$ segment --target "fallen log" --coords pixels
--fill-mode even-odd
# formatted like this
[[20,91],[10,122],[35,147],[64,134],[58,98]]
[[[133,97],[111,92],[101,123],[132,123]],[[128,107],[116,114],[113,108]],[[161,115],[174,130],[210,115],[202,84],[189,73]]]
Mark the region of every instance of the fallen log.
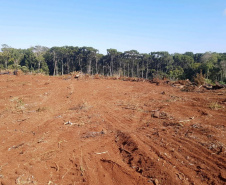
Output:
[[10,72],[3,72],[1,73],[0,74],[1,75],[10,74]]
[[202,86],[208,90],[216,90],[224,88],[226,88],[226,85],[222,85],[218,83],[215,84],[217,85],[204,85]]

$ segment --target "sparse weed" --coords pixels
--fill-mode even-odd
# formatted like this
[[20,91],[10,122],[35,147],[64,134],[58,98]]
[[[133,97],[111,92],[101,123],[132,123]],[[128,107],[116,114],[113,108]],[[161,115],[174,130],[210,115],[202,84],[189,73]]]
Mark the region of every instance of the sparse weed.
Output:
[[163,100],[163,101],[168,102],[174,102],[179,101],[183,101],[183,98],[181,97],[176,96],[172,95],[170,95],[170,99]]
[[49,108],[45,107],[40,107],[35,111],[38,112],[43,112],[47,110]]
[[15,111],[17,112],[22,111],[22,113],[25,107],[24,106],[25,104],[23,99],[21,98],[15,97],[11,99],[8,107],[5,108],[6,111]]
[[82,165],[80,166],[81,176],[85,175],[84,174],[85,170]]
[[24,81],[24,82],[19,83],[23,86],[28,85],[30,86],[31,85],[30,82],[28,82]]
[[209,108],[213,110],[218,110],[222,108],[222,106],[217,102],[213,102],[209,104]]
[[18,107],[24,106],[24,102],[22,98],[20,98],[16,100],[17,104],[17,108]]
[[22,98],[17,98],[19,99],[15,99],[16,105],[16,109],[22,110],[23,108],[24,110],[24,102]]
[[84,102],[82,102],[71,108],[68,109],[70,110],[87,110],[92,106],[88,105],[88,103],[83,101]]

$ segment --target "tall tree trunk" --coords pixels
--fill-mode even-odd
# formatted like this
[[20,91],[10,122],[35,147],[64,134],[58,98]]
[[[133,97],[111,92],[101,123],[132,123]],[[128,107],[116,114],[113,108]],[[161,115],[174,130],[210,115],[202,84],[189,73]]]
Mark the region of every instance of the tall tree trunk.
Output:
[[5,67],[7,70],[8,66],[8,62],[6,58],[5,63]]
[[111,64],[112,68],[111,72],[113,74],[111,76],[115,75],[114,74],[114,67],[113,62],[114,58],[113,57]]
[[88,62],[88,67],[87,71],[90,76],[91,73],[91,61],[93,60],[89,59]]
[[57,58],[56,63],[56,75],[58,76],[59,71],[58,70],[58,62],[59,60]]
[[73,57],[71,57],[70,62],[71,60],[72,70],[73,71],[75,71],[75,67],[76,63],[73,59]]
[[64,67],[63,63],[63,59],[62,57],[61,68],[62,68],[61,71],[61,75],[65,74],[64,73]]
[[134,70],[134,60],[132,60],[132,70],[131,68],[132,77],[134,77],[134,72],[133,74]]
[[113,64],[112,60],[112,56],[109,58],[111,58],[110,61],[110,69],[109,67],[110,76],[113,76],[112,67],[112,62]]
[[109,76],[111,76],[111,65],[108,65],[109,71]]
[[54,71],[53,76],[57,75],[56,74],[56,59],[55,52],[53,52],[54,56],[53,55],[54,65]]
[[70,64],[69,66],[70,62],[70,58],[65,59],[67,60],[67,74],[71,73],[70,72]]
[[128,67],[127,65],[128,68],[127,75],[129,78],[129,63],[128,61]]
[[79,56],[79,64],[82,74],[83,72],[83,70],[81,62],[81,58]]
[[148,79],[148,71],[149,65],[148,67],[148,62],[147,60],[147,64],[146,68],[147,66],[146,73],[146,79]]
[[209,79],[209,67],[207,70],[207,79]]
[[144,66],[144,61],[142,59],[142,78],[143,78]]
[[109,72],[109,76],[112,76],[111,65],[110,63]]
[[41,61],[38,61],[38,74],[40,71],[40,65]]
[[95,58],[96,64],[96,74],[98,74],[97,61],[98,63],[97,58]]
[[139,72],[139,62],[137,62],[137,77],[139,78],[140,77]]
[[120,76],[120,78],[123,72],[122,71],[122,66],[120,58],[119,61],[119,66]]
[[123,63],[123,75],[125,78],[125,60]]

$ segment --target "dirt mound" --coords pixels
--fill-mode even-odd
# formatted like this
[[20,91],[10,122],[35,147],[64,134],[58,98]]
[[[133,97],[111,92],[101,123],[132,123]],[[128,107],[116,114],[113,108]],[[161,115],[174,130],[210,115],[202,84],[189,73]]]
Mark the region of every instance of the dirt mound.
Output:
[[84,75],[77,78],[72,74],[67,76],[57,77],[51,77],[40,75],[0,75],[0,184],[96,184],[184,184],[226,184],[226,136],[226,113],[225,109],[226,95],[226,88],[211,91],[207,90],[200,92],[195,90],[188,93],[178,88],[171,87],[165,80],[151,83],[130,78],[121,79],[106,79],[101,76],[90,77]]

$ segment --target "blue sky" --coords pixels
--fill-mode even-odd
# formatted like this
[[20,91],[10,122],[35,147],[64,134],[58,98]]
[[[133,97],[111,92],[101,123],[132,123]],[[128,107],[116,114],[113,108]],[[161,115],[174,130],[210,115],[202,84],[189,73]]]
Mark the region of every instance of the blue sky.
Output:
[[106,54],[106,49],[113,48],[123,52],[128,50],[135,49],[142,53],[148,53],[154,51],[167,51],[170,53],[183,53],[187,51],[191,51],[195,53],[210,51],[215,52],[226,52],[226,0],[142,0],[0,0],[0,44],[6,44],[12,47],[19,48],[27,48],[37,45],[41,45],[49,47],[70,45],[71,46],[90,46],[98,49],[100,53]]

